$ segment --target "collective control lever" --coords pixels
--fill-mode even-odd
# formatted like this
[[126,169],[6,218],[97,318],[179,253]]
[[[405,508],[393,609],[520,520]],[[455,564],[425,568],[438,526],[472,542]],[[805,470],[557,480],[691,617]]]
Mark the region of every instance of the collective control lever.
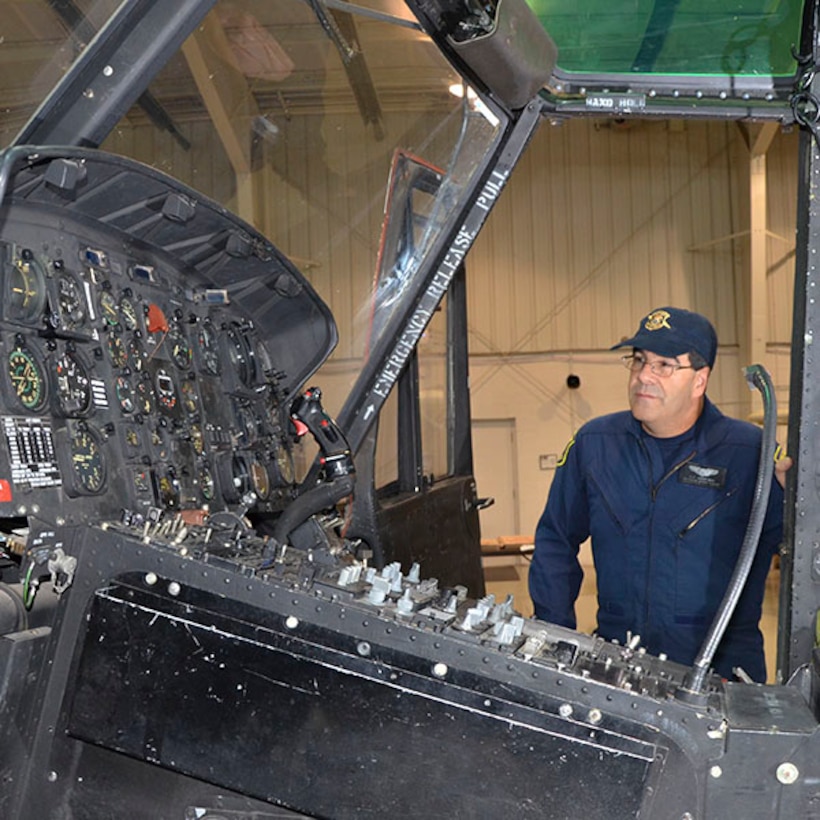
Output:
[[290,414],[291,420],[299,437],[310,431],[320,450],[320,461],[324,466],[327,479],[331,480],[336,477],[353,474],[355,470],[349,445],[344,434],[333,419],[328,416],[321,403],[321,390],[317,387],[310,387],[292,403]]

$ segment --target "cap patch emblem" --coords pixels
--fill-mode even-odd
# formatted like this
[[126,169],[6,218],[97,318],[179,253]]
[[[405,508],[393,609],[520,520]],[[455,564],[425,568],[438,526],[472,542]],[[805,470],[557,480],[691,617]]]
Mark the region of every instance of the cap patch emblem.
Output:
[[646,319],[644,326],[646,330],[653,331],[664,328],[672,330],[668,322],[671,315],[669,312],[662,310],[656,310],[649,314]]

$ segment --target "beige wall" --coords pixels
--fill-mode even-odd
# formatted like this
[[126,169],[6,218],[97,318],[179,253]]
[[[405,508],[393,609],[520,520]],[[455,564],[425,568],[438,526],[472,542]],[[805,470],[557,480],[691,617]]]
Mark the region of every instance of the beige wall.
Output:
[[[635,330],[640,316],[656,305],[673,304],[702,312],[714,321],[722,343],[709,393],[727,414],[745,418],[754,408],[743,374],[747,333],[749,250],[748,152],[741,129],[733,123],[631,121],[626,124],[576,120],[558,127],[542,126],[468,258],[472,412],[475,419],[514,418],[516,430],[519,520],[525,534],[534,530],[553,472],[540,468],[539,455],[559,454],[576,428],[591,417],[625,407],[626,374],[609,346]],[[796,134],[777,134],[768,155],[768,317],[766,365],[773,377],[781,410],[785,410],[788,396],[796,193]],[[581,377],[581,388],[569,391],[565,379],[570,372]]]

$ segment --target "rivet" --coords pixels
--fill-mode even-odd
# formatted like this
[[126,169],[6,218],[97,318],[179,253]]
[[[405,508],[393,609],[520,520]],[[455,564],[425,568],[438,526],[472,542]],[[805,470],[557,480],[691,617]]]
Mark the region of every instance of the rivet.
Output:
[[796,765],[790,762],[784,762],[779,765],[776,771],[776,775],[777,779],[781,784],[788,785],[795,783],[799,777],[799,771]]

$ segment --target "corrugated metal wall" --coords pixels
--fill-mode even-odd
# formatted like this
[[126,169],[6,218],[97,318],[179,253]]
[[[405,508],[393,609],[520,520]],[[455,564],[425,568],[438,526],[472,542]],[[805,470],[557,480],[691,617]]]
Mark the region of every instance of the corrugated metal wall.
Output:
[[[670,303],[704,312],[715,321],[723,345],[739,344],[746,330],[737,299],[742,296],[748,255],[747,150],[736,123],[574,120],[558,127],[542,126],[469,257],[471,349],[474,354],[605,349],[625,333],[648,307]],[[772,230],[792,240],[796,196],[793,139],[780,134],[771,149],[769,195]],[[790,292],[780,299],[791,275],[786,241],[770,239],[771,288],[770,317],[773,341],[790,341]]]

